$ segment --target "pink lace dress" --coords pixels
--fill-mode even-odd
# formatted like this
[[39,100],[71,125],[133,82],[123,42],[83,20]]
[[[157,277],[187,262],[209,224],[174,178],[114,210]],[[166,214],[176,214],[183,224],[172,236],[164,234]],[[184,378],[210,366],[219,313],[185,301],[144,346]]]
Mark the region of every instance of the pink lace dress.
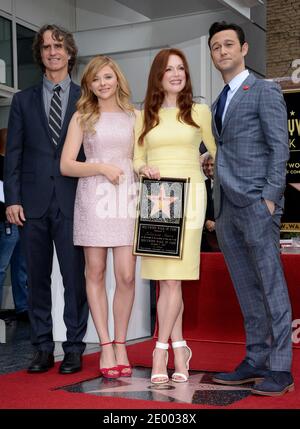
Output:
[[103,174],[79,179],[75,201],[74,222],[74,244],[82,246],[111,247],[133,245],[134,226],[136,211],[136,186],[132,163],[134,137],[133,132],[135,115],[122,112],[103,112],[95,127],[96,132],[92,134],[85,134],[83,144],[87,162],[94,162],[112,164],[121,168],[124,174],[124,180],[119,185],[113,185]]

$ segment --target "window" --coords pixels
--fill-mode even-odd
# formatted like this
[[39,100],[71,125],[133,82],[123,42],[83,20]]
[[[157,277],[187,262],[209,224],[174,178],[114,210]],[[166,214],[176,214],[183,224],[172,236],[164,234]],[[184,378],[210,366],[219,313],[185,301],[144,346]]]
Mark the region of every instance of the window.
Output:
[[35,34],[35,32],[18,24],[17,25],[17,36],[18,70],[18,88],[23,89],[27,88],[39,82],[41,75],[40,69],[33,59],[32,50],[32,45]]
[[13,72],[12,49],[12,25],[11,21],[0,16],[0,83],[10,87],[14,87],[13,80]]

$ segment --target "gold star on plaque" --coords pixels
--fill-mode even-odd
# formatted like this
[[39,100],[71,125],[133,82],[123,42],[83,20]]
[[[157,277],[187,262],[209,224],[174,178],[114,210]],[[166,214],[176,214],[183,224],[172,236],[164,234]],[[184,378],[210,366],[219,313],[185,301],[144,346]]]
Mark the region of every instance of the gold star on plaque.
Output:
[[153,216],[161,210],[167,217],[170,217],[170,205],[174,203],[179,198],[177,197],[167,197],[165,191],[165,189],[163,185],[160,186],[160,191],[158,195],[154,195],[148,196],[148,200],[149,198],[154,204],[151,211],[151,216]]

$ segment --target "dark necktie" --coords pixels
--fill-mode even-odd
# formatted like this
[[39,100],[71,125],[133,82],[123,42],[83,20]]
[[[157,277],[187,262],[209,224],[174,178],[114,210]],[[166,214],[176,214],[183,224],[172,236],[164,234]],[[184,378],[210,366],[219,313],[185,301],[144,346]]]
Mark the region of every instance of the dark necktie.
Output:
[[61,127],[62,113],[62,109],[61,100],[59,92],[60,92],[61,88],[59,85],[55,85],[53,89],[53,94],[50,105],[49,118],[49,126],[51,131],[52,139],[54,144],[57,145],[60,137]]
[[220,136],[222,129],[222,118],[226,102],[227,98],[227,94],[230,88],[231,87],[227,84],[226,84],[221,93],[217,104],[215,115],[215,122]]

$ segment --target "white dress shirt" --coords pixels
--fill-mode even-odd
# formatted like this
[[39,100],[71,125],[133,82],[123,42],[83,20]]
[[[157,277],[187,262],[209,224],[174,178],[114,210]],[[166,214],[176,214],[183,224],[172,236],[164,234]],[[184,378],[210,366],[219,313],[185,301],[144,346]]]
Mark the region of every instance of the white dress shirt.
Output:
[[242,84],[247,78],[249,75],[249,71],[247,70],[243,70],[243,71],[234,77],[228,84],[230,88],[230,89],[227,94],[227,97],[225,106],[222,118],[222,123],[223,123],[226,112],[228,108],[230,102],[232,98]]

